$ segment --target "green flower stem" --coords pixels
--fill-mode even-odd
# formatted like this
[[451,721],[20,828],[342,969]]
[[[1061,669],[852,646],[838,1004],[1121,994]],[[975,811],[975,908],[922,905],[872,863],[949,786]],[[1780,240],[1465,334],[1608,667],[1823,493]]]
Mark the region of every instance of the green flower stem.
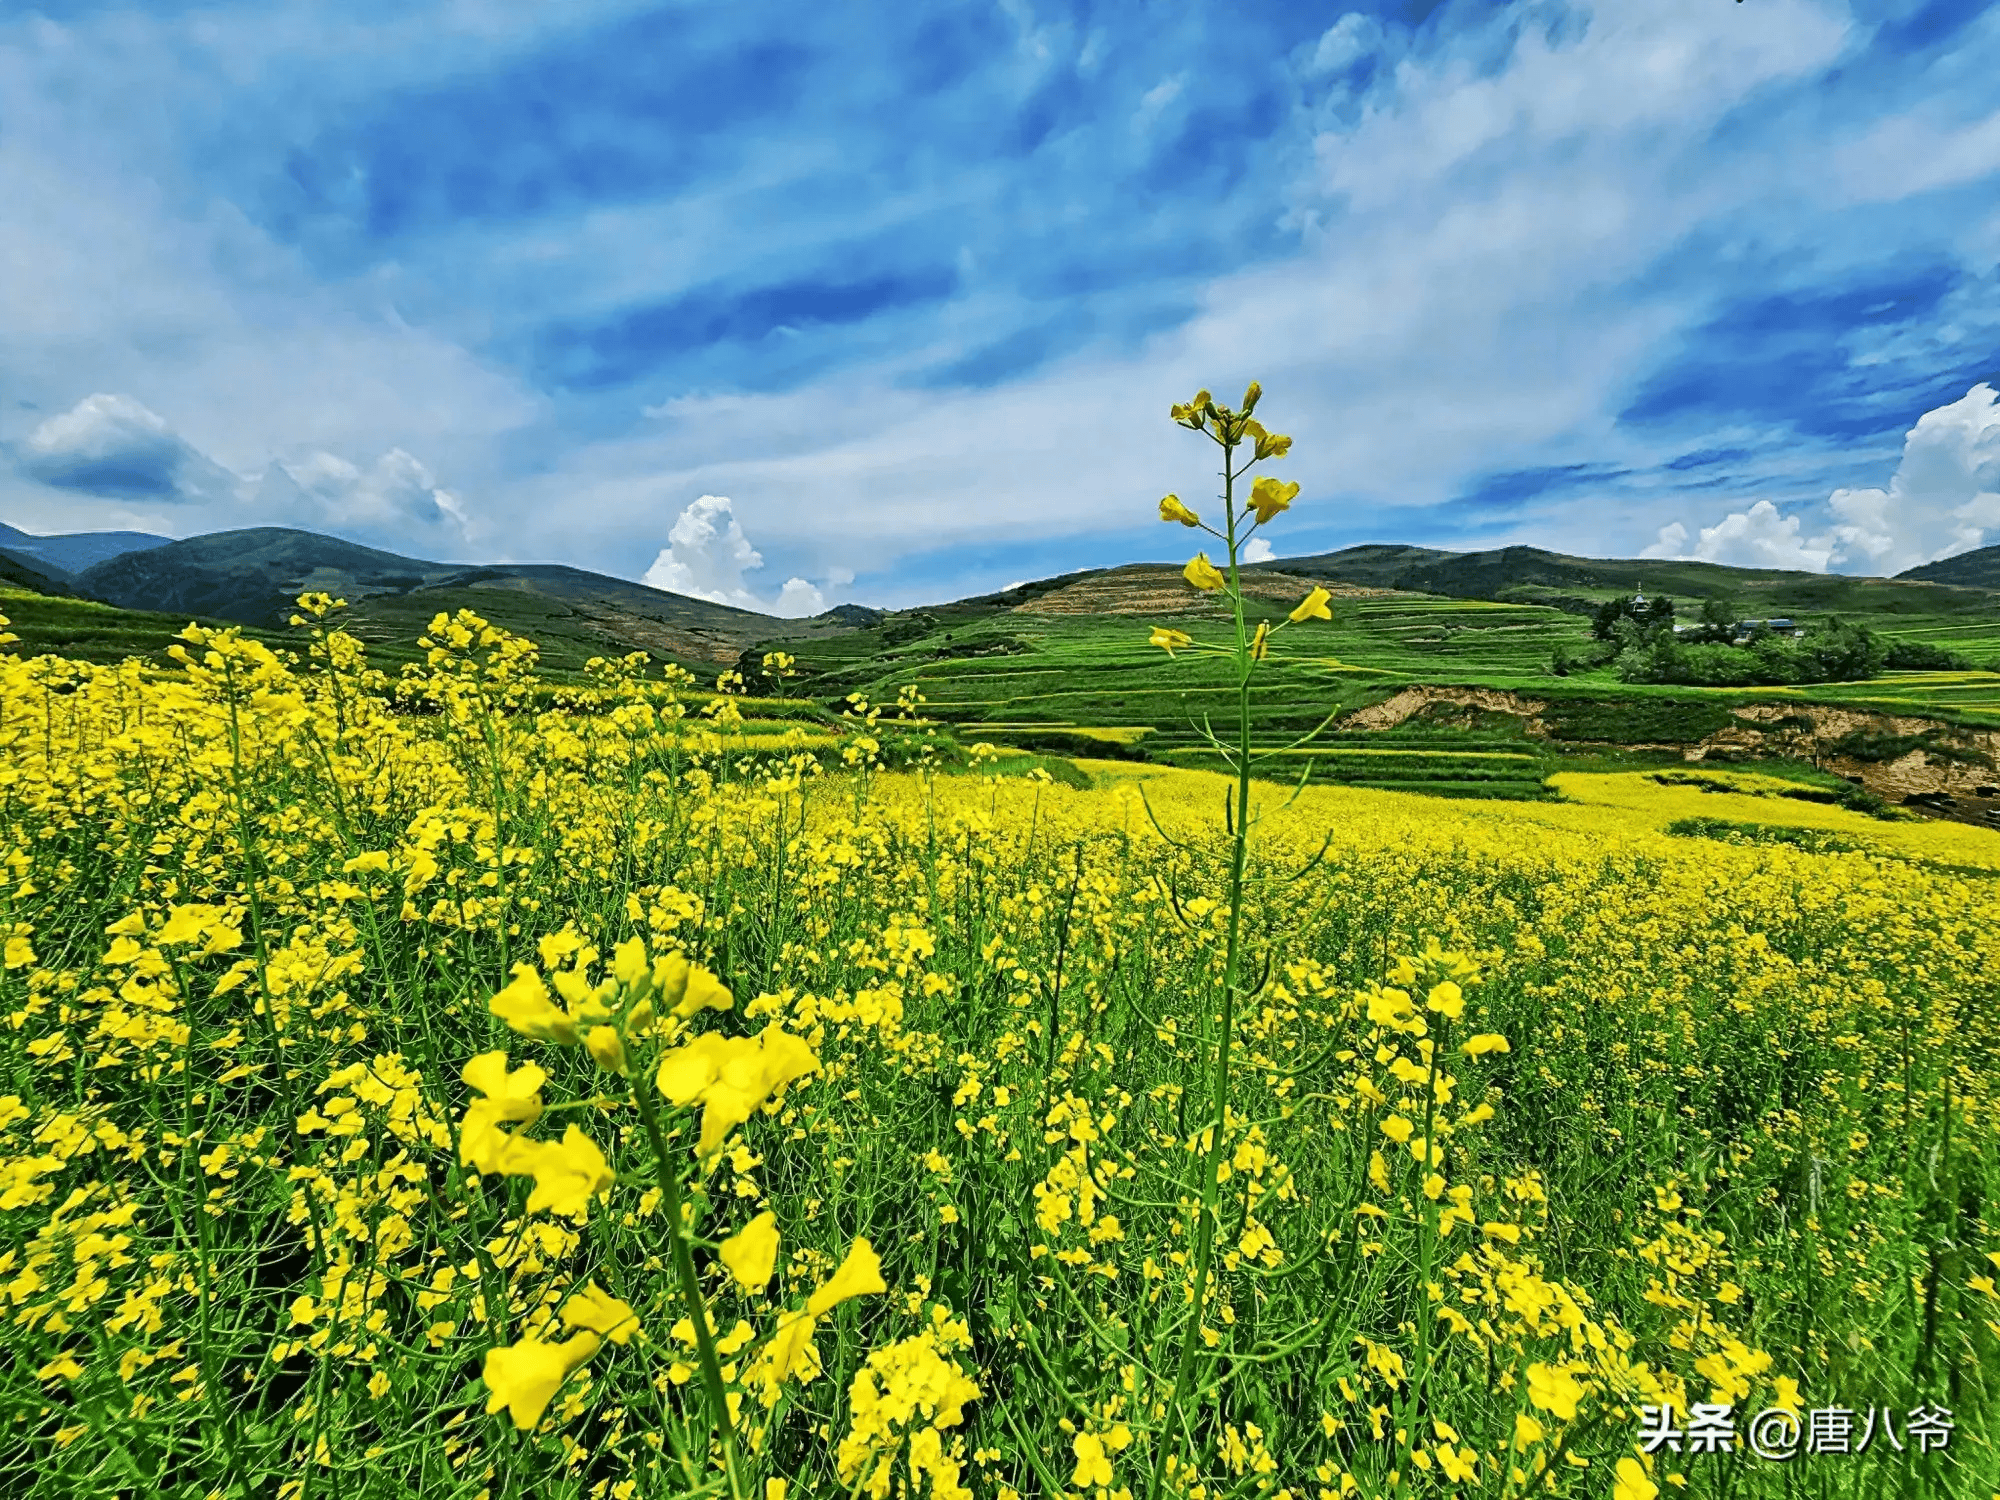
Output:
[[636,1074],[632,1082],[632,1094],[654,1152],[676,1272],[695,1333],[698,1363],[714,1429],[723,1454],[732,1500],[744,1500],[745,1491],[737,1459],[733,1429],[717,1355],[685,1225],[679,1177],[672,1164],[656,1111],[647,1093],[644,1074]]
[[1423,1127],[1423,1156],[1417,1167],[1417,1187],[1420,1199],[1417,1306],[1415,1316],[1415,1369],[1408,1383],[1401,1422],[1404,1465],[1417,1441],[1417,1421],[1424,1407],[1434,1317],[1431,1306],[1431,1281],[1437,1241],[1438,1201],[1430,1198],[1424,1187],[1433,1169],[1432,1152],[1442,1153],[1434,1138],[1437,1121],[1437,1079],[1440,1057],[1449,1033],[1449,1020],[1441,1016],[1432,1030]]
[[1243,898],[1249,837],[1251,732],[1249,698],[1252,661],[1238,568],[1239,520],[1233,497],[1235,439],[1219,438],[1224,450],[1225,509],[1229,563],[1229,591],[1234,611],[1238,747],[1234,822],[1228,890],[1228,918],[1220,1030],[1213,1076],[1210,1130],[1202,1182],[1202,1203],[1197,1227],[1193,1308],[1183,1336],[1147,1492],[1148,1500],[1157,1500],[1164,1477],[1165,1459],[1182,1424],[1182,1411],[1204,1318],[1206,1294],[1212,1266],[1216,1222],[1219,1216],[1219,1175],[1225,1142],[1234,1018],[1240,963]]

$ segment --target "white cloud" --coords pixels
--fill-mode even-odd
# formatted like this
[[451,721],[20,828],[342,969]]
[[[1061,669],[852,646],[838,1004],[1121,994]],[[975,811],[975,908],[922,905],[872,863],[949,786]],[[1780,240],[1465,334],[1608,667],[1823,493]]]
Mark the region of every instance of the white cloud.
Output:
[[1381,39],[1381,27],[1373,17],[1360,12],[1351,12],[1344,15],[1320,37],[1308,66],[1311,72],[1320,74],[1344,71],[1377,47]]
[[1269,539],[1263,536],[1252,537],[1240,556],[1242,561],[1248,563],[1259,563],[1271,561],[1275,555],[1273,546]]
[[218,498],[232,493],[240,481],[182,438],[164,419],[131,396],[98,392],[83,399],[69,410],[42,421],[20,445],[19,467],[29,476],[55,488],[126,500],[143,500],[177,504]]
[[427,467],[399,447],[381,456],[367,470],[324,450],[268,466],[253,497],[266,518],[288,518],[309,527],[392,535],[408,533],[412,525],[428,530],[444,527],[464,538],[471,521],[459,497],[440,487]]
[[1953,127],[1935,122],[1929,110],[1887,119],[1842,151],[1837,167],[1851,195],[1859,202],[1893,201],[1984,177],[2000,170],[2000,111],[1968,124]]
[[441,526],[463,538],[470,521],[459,497],[441,487],[422,462],[396,447],[365,469],[323,449],[268,463],[260,474],[242,475],[213,460],[144,403],[128,395],[97,393],[41,423],[16,446],[19,472],[70,497],[175,508],[181,519],[209,529],[231,529],[248,524],[288,524],[391,542],[416,535],[431,539]]
[[1890,573],[1978,547],[1989,537],[2000,533],[2000,394],[1982,382],[1957,401],[1926,412],[1906,435],[1903,453],[1887,488],[1839,489],[1830,496],[1829,506],[1839,520],[1835,530],[1843,558],[1866,564],[1872,572]]
[[1163,80],[1143,95],[1134,113],[1132,126],[1135,133],[1146,134],[1154,128],[1163,112],[1179,97],[1185,85],[1185,75],[1177,73]]
[[1758,500],[1745,512],[1732,512],[1716,525],[1702,528],[1693,549],[1685,551],[1687,532],[1678,521],[1660,529],[1659,540],[1641,554],[1647,557],[1676,557],[1750,568],[1824,572],[1833,553],[1832,539],[1828,536],[1804,537],[1798,515],[1784,515],[1769,500]]
[[780,592],[773,608],[774,614],[790,618],[811,616],[823,612],[827,607],[822,591],[804,578],[795,576],[787,580]]
[[743,575],[761,568],[765,561],[746,536],[727,497],[704,494],[684,510],[669,532],[669,546],[661,550],[641,580],[648,586],[742,609],[787,617],[817,615],[827,607],[820,589],[804,578],[795,576],[786,581],[774,602],[766,602],[751,590]]
[[1677,520],[1659,528],[1656,541],[1640,551],[1640,558],[1680,559],[1684,557],[1688,534],[1685,525]]
[[1746,566],[1800,568],[1818,572],[1834,567],[1886,577],[1923,563],[1977,548],[1990,536],[2000,535],[2000,393],[1980,382],[1961,399],[1924,413],[1907,433],[1900,461],[1886,488],[1841,488],[1828,497],[1831,523],[1823,533],[1806,537],[1799,515],[1784,516],[1768,501],[1759,501],[1746,512],[1732,512],[1716,525],[1701,528],[1699,540],[1690,551],[1686,526],[1678,520],[1661,527],[1656,541],[1640,554],[1645,557],[1691,558]]

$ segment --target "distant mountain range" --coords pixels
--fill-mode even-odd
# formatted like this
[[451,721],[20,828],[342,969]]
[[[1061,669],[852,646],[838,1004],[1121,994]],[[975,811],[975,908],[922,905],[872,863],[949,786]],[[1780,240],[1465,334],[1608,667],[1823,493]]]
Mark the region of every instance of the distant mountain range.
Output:
[[131,531],[69,533],[48,536],[34,535],[0,522],[0,555],[58,580],[128,552],[171,544],[172,538]]
[[[732,664],[753,644],[851,629],[879,621],[881,612],[846,604],[806,620],[776,618],[561,565],[443,563],[407,557],[302,530],[266,526],[172,541],[131,532],[39,538],[9,530],[0,565],[12,562],[15,584],[48,593],[72,593],[130,610],[224,620],[260,627],[282,626],[302,592],[324,592],[350,601],[349,622],[362,636],[413,638],[434,614],[468,607],[504,622],[522,619],[623,650],[645,648],[676,659]],[[107,555],[71,573],[42,560],[43,554],[86,557],[93,536],[119,539],[97,543]],[[43,549],[39,553],[10,545],[16,535]],[[44,585],[19,574],[43,573]]]
[[[560,635],[577,651],[641,648],[689,662],[733,664],[754,647],[870,627],[885,620],[884,612],[845,604],[806,620],[780,619],[562,565],[442,563],[404,556],[301,530],[266,526],[175,541],[137,531],[36,536],[0,523],[0,586],[92,599],[131,610],[232,621],[264,628],[282,625],[300,592],[323,591],[350,601],[349,628],[377,640],[412,640],[435,613],[467,607],[538,639]],[[1547,605],[1585,613],[1610,594],[1643,591],[1689,601],[1720,597],[1755,615],[1857,612],[1922,615],[2000,609],[2000,546],[1984,548],[1883,579],[1664,560],[1583,558],[1523,546],[1462,553],[1418,546],[1372,544],[1251,566],[1252,572],[1464,598]],[[928,609],[975,615],[1028,607],[1044,595],[1088,581],[1089,609],[1122,612],[1123,593],[1147,589],[1146,608],[1158,609],[1156,568],[1090,569]]]

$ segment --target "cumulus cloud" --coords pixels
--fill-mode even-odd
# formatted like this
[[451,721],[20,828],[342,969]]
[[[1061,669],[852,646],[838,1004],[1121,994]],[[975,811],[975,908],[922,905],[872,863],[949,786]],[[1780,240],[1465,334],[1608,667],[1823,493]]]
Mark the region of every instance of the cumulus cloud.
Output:
[[1782,514],[1769,500],[1758,500],[1745,512],[1732,512],[1716,525],[1701,528],[1695,547],[1687,549],[1687,529],[1678,521],[1661,528],[1656,542],[1641,553],[1643,557],[1680,558],[1753,568],[1824,572],[1833,553],[1832,539],[1826,536],[1804,537],[1799,516]]
[[1926,412],[1906,435],[1903,454],[1887,488],[1837,489],[1828,502],[1839,522],[1833,530],[1842,556],[1886,574],[1979,547],[1986,539],[2000,533],[2000,394],[1983,381],[1957,401]]
[[401,448],[393,448],[365,468],[323,449],[269,463],[260,474],[242,475],[215,461],[155,412],[130,395],[98,393],[43,421],[17,447],[18,470],[43,484],[81,497],[192,508],[195,526],[226,530],[249,522],[290,524],[387,539],[446,530],[465,536],[470,521],[459,497],[441,487],[423,463]]
[[772,611],[782,617],[803,617],[821,613],[827,607],[821,590],[804,578],[792,577],[783,585]]
[[798,618],[822,612],[827,607],[819,587],[799,576],[786,580],[775,601],[767,602],[751,590],[743,575],[763,567],[763,557],[748,540],[727,496],[702,495],[682,512],[669,533],[669,546],[661,550],[641,580],[650,587],[747,610]]
[[1924,413],[1906,435],[1901,459],[1886,488],[1841,488],[1827,499],[1831,522],[1822,533],[1806,536],[1799,515],[1784,515],[1767,499],[1701,530],[1691,549],[1687,527],[1677,520],[1662,527],[1643,557],[1686,558],[1748,566],[1826,571],[1829,567],[1886,575],[1978,547],[2000,532],[2000,393],[1982,381],[1959,400]]
[[434,476],[418,459],[396,447],[365,469],[334,454],[318,450],[300,458],[273,463],[259,480],[254,499],[266,517],[287,517],[307,525],[390,534],[406,533],[414,526],[430,530],[445,528],[463,537],[469,531],[469,517],[459,497],[439,486]]
[[1258,536],[1251,539],[1241,554],[1242,560],[1247,563],[1259,563],[1271,561],[1275,555],[1272,543],[1266,537]]
[[115,499],[183,503],[217,498],[234,492],[241,480],[195,449],[161,417],[136,399],[123,394],[95,393],[36,427],[20,445],[19,466],[26,474],[52,487]]

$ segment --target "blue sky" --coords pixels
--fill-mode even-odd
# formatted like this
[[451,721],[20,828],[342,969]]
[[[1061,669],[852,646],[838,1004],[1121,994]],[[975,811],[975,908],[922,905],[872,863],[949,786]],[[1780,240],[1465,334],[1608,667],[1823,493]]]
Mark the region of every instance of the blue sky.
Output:
[[2000,12],[1965,0],[1525,0],[1521,3],[927,4],[856,6],[427,0],[130,5],[48,0],[0,20],[0,519],[33,531],[132,527],[177,535],[257,524],[303,525],[425,557],[562,561],[764,608],[924,602],[1088,565],[1179,557],[1185,535],[1152,519],[1167,489],[1199,505],[1214,487],[1209,446],[1167,421],[1169,402],[1261,378],[1302,496],[1272,539],[1281,558],[1365,541],[1506,544],[1878,573],[2000,538]]

